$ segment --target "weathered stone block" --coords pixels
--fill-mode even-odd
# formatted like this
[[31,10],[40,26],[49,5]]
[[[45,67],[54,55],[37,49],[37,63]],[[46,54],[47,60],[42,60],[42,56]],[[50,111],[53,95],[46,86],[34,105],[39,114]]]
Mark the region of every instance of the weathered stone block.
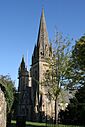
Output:
[[6,103],[4,94],[2,90],[1,89],[0,87],[0,127],[6,127]]

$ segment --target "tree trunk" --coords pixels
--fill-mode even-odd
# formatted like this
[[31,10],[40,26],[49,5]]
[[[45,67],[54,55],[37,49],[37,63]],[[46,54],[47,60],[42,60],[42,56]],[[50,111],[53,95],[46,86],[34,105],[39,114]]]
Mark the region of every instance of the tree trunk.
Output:
[[56,96],[55,103],[55,115],[54,124],[57,124],[58,122],[58,100]]

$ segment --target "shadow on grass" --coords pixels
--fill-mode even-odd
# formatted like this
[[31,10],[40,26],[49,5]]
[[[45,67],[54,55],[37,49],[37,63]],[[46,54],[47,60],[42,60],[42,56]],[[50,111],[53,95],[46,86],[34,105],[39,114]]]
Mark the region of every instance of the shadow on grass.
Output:
[[[26,123],[25,127],[44,127],[46,126],[39,123],[26,122]],[[10,126],[8,127],[18,127],[16,125],[16,121],[12,121]],[[21,127],[20,125],[19,127]],[[23,127],[24,127],[24,126],[23,125]]]
[[[42,126],[32,125],[29,124],[24,127],[44,127],[46,126]],[[8,127],[16,127],[16,123],[10,123],[12,124]]]
[[16,127],[16,123],[10,123],[12,124],[8,127]]
[[[81,126],[73,125],[60,125],[62,124],[56,125],[54,125],[50,124],[52,125],[44,123],[31,122],[26,122],[26,126],[24,127],[85,127],[85,126]],[[11,121],[11,126],[8,127],[16,127],[16,121]],[[20,125],[19,127],[21,127]]]

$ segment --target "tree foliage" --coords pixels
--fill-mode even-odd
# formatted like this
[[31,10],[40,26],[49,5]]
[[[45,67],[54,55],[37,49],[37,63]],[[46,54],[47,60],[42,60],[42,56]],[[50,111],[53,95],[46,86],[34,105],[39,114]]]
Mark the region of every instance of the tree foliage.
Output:
[[72,67],[73,67],[76,81],[79,83],[77,84],[84,85],[85,85],[85,36],[82,36],[76,43],[72,53],[72,57],[73,63],[74,63]]
[[55,120],[56,122],[54,123],[58,122],[56,120],[58,119],[57,116],[58,118],[57,114],[58,110],[57,111],[58,99],[59,95],[62,91],[61,92],[62,86],[65,86],[67,82],[66,75],[68,66],[69,66],[70,51],[69,44],[70,46],[70,42],[68,38],[63,38],[63,35],[61,33],[57,32],[55,38],[55,39],[52,44],[52,56],[47,59],[48,63],[48,69],[45,74],[45,84],[47,88],[48,94],[49,94],[48,96],[55,101]]
[[70,60],[70,65],[68,69],[70,70],[68,75],[69,77],[69,82],[70,86],[75,87],[76,87],[76,91],[77,91],[74,98],[70,100],[70,103],[65,111],[61,111],[60,115],[61,119],[61,122],[71,124],[84,124],[85,126],[85,116],[84,118],[85,112],[85,36],[83,36],[77,41],[76,42],[76,43],[74,47],[72,52],[72,56]]
[[77,42],[76,40],[76,44],[72,53],[72,54],[74,61],[76,61],[77,66],[83,71],[85,71],[85,36],[82,36]]
[[77,125],[78,124],[85,125],[85,116],[84,118],[85,114],[85,86],[81,87],[80,89],[78,89],[77,93],[76,93],[74,98],[70,100],[70,104],[68,106],[65,111],[61,111],[60,114],[60,118],[62,123],[65,124],[76,124]]
[[0,78],[0,84],[3,85],[1,86],[5,88],[4,94],[5,94],[7,105],[7,113],[10,113],[13,103],[14,99],[14,91],[15,87],[14,89],[14,83],[11,79],[10,76],[6,75],[6,76],[1,75]]
[[75,46],[73,48],[71,57],[69,63],[69,68],[68,68],[66,77],[67,77],[69,83],[68,88],[76,88],[80,86],[85,85],[85,36],[81,37],[78,41],[77,40]]

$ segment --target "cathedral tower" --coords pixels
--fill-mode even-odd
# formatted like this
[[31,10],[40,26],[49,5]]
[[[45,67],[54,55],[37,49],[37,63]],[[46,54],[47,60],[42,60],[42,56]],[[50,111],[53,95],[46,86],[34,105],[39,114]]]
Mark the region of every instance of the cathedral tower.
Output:
[[[18,117],[26,118],[28,120],[38,121],[42,120],[42,116],[46,116],[49,112],[49,110],[47,114],[47,109],[51,110],[50,109],[49,105],[48,105],[47,100],[46,89],[43,83],[44,73],[45,75],[46,70],[48,70],[48,66],[47,59],[48,58],[51,56],[51,47],[49,43],[48,35],[47,31],[45,18],[44,13],[44,9],[42,9],[42,13],[41,15],[39,29],[37,41],[36,45],[35,45],[32,57],[32,62],[29,74],[28,71],[25,65],[24,58],[23,56],[22,59],[19,69],[18,76],[19,74],[18,80],[19,78],[19,85],[18,89],[19,97],[18,114]],[[46,107],[48,106],[48,108]]]
[[19,85],[18,89],[19,91],[23,91],[28,84],[28,73],[27,69],[25,65],[24,57],[23,55],[22,59],[19,69],[19,73],[18,71],[19,77],[18,76],[19,80]]
[[24,57],[22,57],[22,60],[20,65],[18,75],[20,76],[18,77],[19,81],[18,92],[19,98],[18,113],[18,117],[20,118],[21,116],[22,120],[24,118],[28,120],[31,120],[31,109],[32,105],[31,101],[32,103],[31,98],[31,87],[29,87],[29,74],[25,65]]
[[[32,99],[34,110],[34,111],[38,113],[38,114],[42,112],[47,112],[45,111],[46,109],[46,100],[47,96],[46,98],[45,88],[43,84],[42,83],[44,76],[45,73],[48,68],[48,63],[46,61],[47,59],[46,58],[50,57],[50,46],[48,36],[46,25],[46,23],[44,13],[44,8],[42,11],[40,22],[39,30],[38,34],[37,45],[35,45],[34,51],[32,57],[31,75],[32,79]],[[39,117],[40,119],[40,116]]]

